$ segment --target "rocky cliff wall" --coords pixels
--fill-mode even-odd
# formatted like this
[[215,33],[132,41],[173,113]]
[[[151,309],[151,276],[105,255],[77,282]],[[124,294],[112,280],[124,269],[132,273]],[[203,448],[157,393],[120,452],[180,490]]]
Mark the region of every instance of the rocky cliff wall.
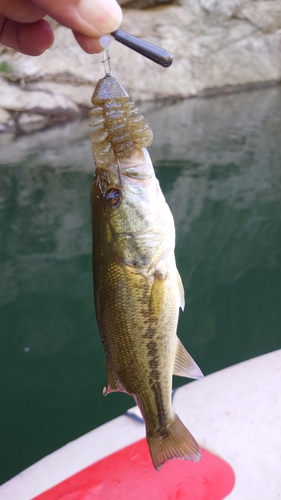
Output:
[[[164,47],[175,55],[173,65],[166,70],[114,41],[110,49],[112,74],[117,77],[135,100],[143,100],[172,97],[183,98],[227,91],[241,87],[265,85],[281,82],[281,0],[181,0],[175,4],[159,6],[145,10],[125,9],[122,29]],[[39,128],[60,120],[67,120],[84,112],[91,106],[90,98],[97,80],[105,74],[101,63],[102,55],[87,55],[77,44],[70,30],[53,23],[56,39],[54,46],[39,57],[29,57],[0,46],[0,130],[30,130]]]

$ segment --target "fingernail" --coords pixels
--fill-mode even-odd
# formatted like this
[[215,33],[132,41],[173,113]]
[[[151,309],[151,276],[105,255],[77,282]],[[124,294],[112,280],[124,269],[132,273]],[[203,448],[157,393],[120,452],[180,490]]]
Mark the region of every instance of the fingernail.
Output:
[[122,19],[122,12],[121,8],[118,3],[114,0],[81,0],[78,5],[77,8],[83,20],[87,22],[92,28],[92,33],[89,33],[89,36],[95,36],[109,33],[118,29],[121,23]]

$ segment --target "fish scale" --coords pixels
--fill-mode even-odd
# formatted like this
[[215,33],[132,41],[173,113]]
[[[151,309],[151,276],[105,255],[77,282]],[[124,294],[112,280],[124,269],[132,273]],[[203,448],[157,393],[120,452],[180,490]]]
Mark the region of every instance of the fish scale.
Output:
[[159,470],[166,461],[173,458],[199,460],[201,456],[200,448],[173,410],[171,401],[172,373],[193,378],[202,378],[202,372],[180,342],[176,334],[179,310],[184,307],[184,295],[182,283],[176,266],[174,253],[175,233],[173,217],[162,193],[146,148],[152,142],[152,133],[142,117],[136,114],[136,109],[122,85],[111,75],[106,75],[97,85],[92,98],[94,109],[90,112],[97,130],[92,136],[92,147],[96,168],[92,190],[93,266],[95,304],[97,322],[106,353],[107,377],[104,394],[121,391],[133,396],[140,409],[146,425],[146,435],[154,467]]

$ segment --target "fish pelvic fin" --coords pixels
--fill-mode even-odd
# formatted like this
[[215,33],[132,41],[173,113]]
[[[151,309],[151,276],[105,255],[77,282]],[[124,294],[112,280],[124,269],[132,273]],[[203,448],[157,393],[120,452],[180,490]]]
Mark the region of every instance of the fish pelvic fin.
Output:
[[153,435],[147,435],[147,440],[153,464],[156,470],[159,471],[166,462],[171,459],[176,458],[183,460],[191,460],[195,462],[199,461],[201,458],[201,451],[199,445],[184,425],[176,414],[175,414],[171,423],[165,432],[153,433]]
[[107,369],[106,386],[103,390],[103,395],[105,396],[110,393],[113,392],[125,392],[125,391],[121,383],[114,374],[113,372],[109,361],[107,361]]
[[196,363],[187,351],[179,339],[177,337],[177,345],[175,361],[174,365],[173,374],[176,375],[185,377],[189,378],[200,379],[204,377],[202,372]]

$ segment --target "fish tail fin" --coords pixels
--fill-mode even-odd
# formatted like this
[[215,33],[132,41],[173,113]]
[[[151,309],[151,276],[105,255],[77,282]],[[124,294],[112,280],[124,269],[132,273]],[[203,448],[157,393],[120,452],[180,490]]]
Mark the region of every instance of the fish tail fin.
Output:
[[159,471],[166,461],[174,458],[178,458],[182,460],[186,460],[199,461],[201,457],[201,452],[199,446],[191,434],[184,425],[176,414],[175,415],[171,423],[167,429],[165,429],[165,435],[163,432],[155,433],[151,436],[147,435],[147,440],[149,447],[151,456],[155,469]]

